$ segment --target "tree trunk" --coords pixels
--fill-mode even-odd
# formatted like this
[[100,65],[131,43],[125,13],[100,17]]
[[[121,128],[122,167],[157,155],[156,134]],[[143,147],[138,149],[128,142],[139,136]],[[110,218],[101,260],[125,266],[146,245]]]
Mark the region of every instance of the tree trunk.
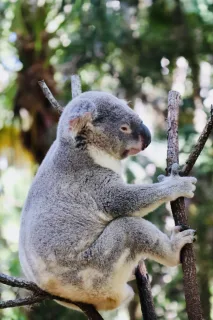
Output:
[[[25,29],[22,33],[14,27],[13,31],[17,32],[17,39],[16,44],[20,61],[23,65],[22,69],[18,72],[17,83],[17,91],[14,104],[14,115],[19,118],[21,123],[21,135],[24,146],[30,151],[37,162],[41,163],[55,136],[56,124],[58,120],[58,114],[50,105],[49,101],[45,98],[38,84],[38,81],[44,79],[53,94],[56,95],[56,84],[54,80],[54,69],[49,63],[51,55],[48,45],[50,36],[45,30],[46,6],[40,7],[36,6],[32,8],[28,2],[20,1],[20,6],[21,18],[17,13],[18,19],[21,19]],[[36,17],[39,17],[39,26],[36,25]],[[16,20],[16,13],[14,19],[14,25],[17,25]],[[40,27],[40,33],[34,29]]]

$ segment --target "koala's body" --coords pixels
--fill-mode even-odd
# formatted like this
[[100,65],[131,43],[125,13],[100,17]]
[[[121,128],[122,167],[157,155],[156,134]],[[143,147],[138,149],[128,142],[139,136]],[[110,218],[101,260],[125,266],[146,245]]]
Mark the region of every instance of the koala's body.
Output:
[[[192,197],[195,187],[196,179],[191,177],[179,177],[174,167],[171,177],[161,177],[158,183],[146,185],[131,185],[124,182],[121,177],[121,166],[120,161],[127,156],[143,150],[151,141],[150,133],[136,114],[129,108],[125,102],[109,94],[100,92],[87,92],[82,94],[67,105],[60,118],[56,140],[51,147],[37,173],[30,190],[22,213],[19,251],[21,264],[27,279],[35,282],[41,288],[55,295],[77,301],[93,304],[99,310],[110,310],[130,301],[134,294],[131,288],[127,283],[132,277],[133,271],[139,260],[146,257],[168,266],[174,266],[178,264],[180,259],[180,251],[185,244],[194,241],[194,230],[189,229],[181,232],[176,226],[171,239],[151,223],[142,217],[163,203],[173,200],[181,196]],[[63,303],[69,307],[74,306]]]

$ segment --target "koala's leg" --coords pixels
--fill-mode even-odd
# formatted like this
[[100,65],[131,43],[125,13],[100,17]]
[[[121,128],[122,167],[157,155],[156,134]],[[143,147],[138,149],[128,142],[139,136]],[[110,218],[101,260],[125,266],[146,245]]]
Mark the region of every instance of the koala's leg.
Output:
[[114,266],[112,272],[117,272],[120,279],[125,279],[126,283],[131,277],[132,271],[141,258],[147,257],[160,263],[167,266],[177,266],[180,262],[180,252],[183,246],[188,243],[193,243],[195,235],[195,230],[190,229],[182,231],[176,226],[171,238],[170,238],[165,234],[160,231],[157,227],[150,222],[140,217],[122,217],[112,221],[105,229],[104,231],[97,241],[96,245],[100,251],[100,255],[103,261],[103,267],[113,264]]
[[176,227],[171,239],[148,221],[139,217],[122,217],[113,220],[106,226],[101,234],[93,244],[85,251],[79,255],[79,262],[84,268],[80,268],[78,276],[82,281],[79,287],[72,286],[72,281],[67,278],[67,273],[60,290],[60,295],[72,299],[93,304],[99,310],[111,310],[128,303],[133,297],[134,293],[131,287],[127,284],[135,267],[141,258],[147,257],[168,266],[176,266],[180,261],[180,249],[187,243],[193,242],[195,231],[190,229],[182,231]]
[[[146,257],[156,261],[164,265],[169,266],[177,266],[180,262],[180,252],[184,245],[188,243],[192,243],[195,238],[196,231],[191,229],[181,231],[181,228],[177,227],[174,228],[174,231],[170,239],[166,234],[165,234],[160,231],[157,227],[148,221],[142,218],[134,217],[127,217],[125,218],[117,219],[117,225],[120,221],[120,227],[124,233],[129,234],[126,238],[126,243],[125,247],[130,248],[131,256],[133,260],[137,263],[141,258]],[[117,230],[118,226],[114,228]]]

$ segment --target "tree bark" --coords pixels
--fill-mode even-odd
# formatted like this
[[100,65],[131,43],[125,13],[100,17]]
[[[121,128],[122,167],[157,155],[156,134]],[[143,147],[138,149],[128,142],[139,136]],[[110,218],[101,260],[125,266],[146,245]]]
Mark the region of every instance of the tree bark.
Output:
[[157,316],[155,310],[154,304],[152,296],[150,282],[149,283],[149,278],[144,261],[142,260],[141,260],[136,269],[135,276],[136,274],[136,279],[139,295],[143,317],[144,320],[157,320]]
[[[189,320],[203,320],[203,317],[199,292],[196,273],[196,266],[195,257],[192,244],[188,244],[182,249],[181,256],[183,275],[184,288],[186,303],[186,308]],[[168,139],[167,162],[167,173],[169,173],[172,163],[179,163],[179,154],[178,131],[178,118],[179,114],[180,94],[174,91],[170,91],[168,98]],[[171,207],[173,215],[175,221],[175,225],[188,225],[188,221],[185,208],[184,198],[179,198],[171,203]]]
[[98,312],[93,305],[88,304],[79,302],[72,301],[68,299],[58,296],[53,295],[45,291],[40,288],[34,283],[26,280],[13,277],[0,273],[0,283],[13,287],[23,288],[32,292],[30,296],[23,298],[19,298],[12,300],[0,301],[0,309],[2,309],[20,306],[30,305],[47,300],[57,300],[76,305],[83,311],[89,320],[103,320],[102,316]]
[[81,81],[79,76],[75,74],[74,73],[71,77],[71,83],[72,99],[73,99],[82,93],[81,85]]

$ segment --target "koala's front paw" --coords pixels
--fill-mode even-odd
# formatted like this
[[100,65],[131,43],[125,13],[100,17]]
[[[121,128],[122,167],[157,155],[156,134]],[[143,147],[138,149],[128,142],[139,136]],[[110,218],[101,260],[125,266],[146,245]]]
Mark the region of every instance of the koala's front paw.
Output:
[[179,174],[179,167],[176,163],[172,165],[171,171],[171,175],[168,177],[161,175],[158,177],[158,181],[168,185],[169,191],[169,199],[172,201],[180,197],[192,198],[194,196],[194,192],[196,188],[195,183],[196,185],[197,179],[193,177],[180,177]]
[[179,225],[181,226],[176,226],[173,230],[171,238],[171,244],[173,255],[171,258],[171,264],[174,266],[179,264],[180,262],[181,264],[180,257],[180,253],[182,248],[188,243],[194,243],[192,242],[196,241],[196,237],[197,231],[189,228],[190,227],[183,225]]

